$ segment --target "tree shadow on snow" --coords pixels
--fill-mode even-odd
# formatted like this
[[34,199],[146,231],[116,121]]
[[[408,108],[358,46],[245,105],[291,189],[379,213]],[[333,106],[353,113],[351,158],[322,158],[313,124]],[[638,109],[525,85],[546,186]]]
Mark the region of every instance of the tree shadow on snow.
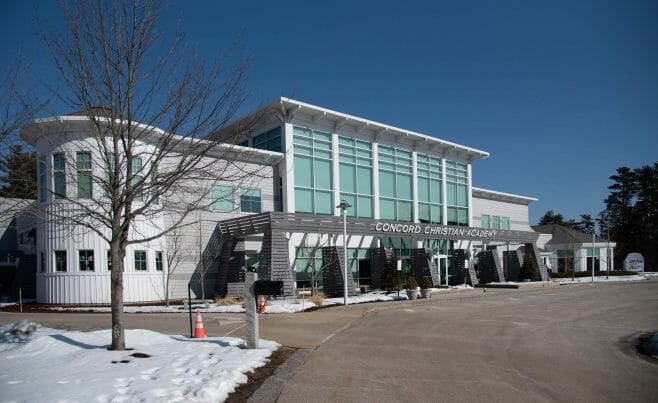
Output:
[[62,342],[72,345],[85,349],[109,349],[109,344],[99,345],[93,345],[81,342],[60,334],[50,335],[51,337]]

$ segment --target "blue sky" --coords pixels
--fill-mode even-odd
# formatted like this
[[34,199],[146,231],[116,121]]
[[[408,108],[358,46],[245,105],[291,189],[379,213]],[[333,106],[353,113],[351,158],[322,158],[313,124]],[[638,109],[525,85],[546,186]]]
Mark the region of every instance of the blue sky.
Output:
[[[539,198],[530,207],[532,224],[550,208],[568,218],[601,211],[611,176],[619,166],[636,167],[658,161],[658,1],[528,1],[400,2],[312,1],[261,2],[173,1],[163,19],[173,27],[180,16],[188,42],[197,45],[201,56],[211,60],[227,47],[234,35],[241,31],[246,53],[252,57],[248,86],[251,96],[244,109],[250,109],[281,95],[489,151],[492,156],[473,165],[474,186]],[[5,65],[11,62],[19,45],[34,58],[37,87],[50,75],[48,61],[32,25],[36,7],[41,15],[57,15],[51,1],[0,2],[0,57]]]

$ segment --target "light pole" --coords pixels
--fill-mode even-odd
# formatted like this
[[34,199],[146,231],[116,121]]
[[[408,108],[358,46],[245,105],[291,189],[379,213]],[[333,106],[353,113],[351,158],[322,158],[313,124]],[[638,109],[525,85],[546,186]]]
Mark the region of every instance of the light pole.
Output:
[[592,237],[592,282],[594,282],[595,264],[595,226],[593,222]]
[[348,304],[348,282],[347,269],[348,265],[347,256],[347,237],[346,220],[347,212],[348,208],[353,207],[345,200],[341,200],[341,203],[335,208],[340,208],[343,218],[343,229],[344,263],[343,277],[344,283],[344,305],[347,306]]

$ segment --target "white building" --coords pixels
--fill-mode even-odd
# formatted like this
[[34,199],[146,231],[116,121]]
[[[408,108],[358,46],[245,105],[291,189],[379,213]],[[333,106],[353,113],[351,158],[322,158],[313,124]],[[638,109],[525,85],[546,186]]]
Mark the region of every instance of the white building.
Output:
[[[317,259],[316,268],[322,266],[322,248],[343,248],[339,203],[344,200],[352,206],[347,210],[349,268],[356,283],[375,285],[382,266],[376,251],[385,250],[402,260],[404,269],[409,271],[415,258],[426,257],[431,264],[413,263],[432,275],[434,282],[446,282],[463,259],[468,267],[478,252],[496,247],[499,264],[503,252],[537,241],[538,234],[528,226],[528,205],[537,199],[472,187],[475,161],[489,157],[487,152],[422,134],[282,97],[217,134],[235,133],[238,137],[235,145],[217,146],[215,165],[260,173],[238,182],[227,180],[223,183],[200,180],[185,184],[190,192],[206,192],[209,206],[194,219],[202,222],[184,229],[185,249],[189,252],[172,276],[171,297],[185,297],[189,283],[197,297],[200,293],[198,278],[203,254],[209,267],[204,277],[205,295],[226,294],[226,283],[237,282],[245,266],[260,266],[259,276],[286,281],[286,294],[297,285],[309,285],[309,263]],[[103,190],[87,178],[103,176],[103,155],[97,151],[88,116],[65,116],[38,120],[23,129],[20,136],[36,148],[39,164],[39,205],[53,216],[70,217],[77,212],[75,205],[93,200],[102,208]],[[63,220],[43,220],[37,230],[37,301],[47,303],[109,303],[110,284],[108,245],[99,234]],[[124,277],[126,302],[161,300],[164,294],[165,257],[173,242],[170,235],[128,247]],[[134,238],[155,233],[177,218],[176,212],[167,210],[140,217],[132,229]],[[160,129],[142,126],[149,133],[138,146],[143,159],[138,168],[148,167],[148,154],[157,151]],[[259,121],[246,132],[239,131],[245,121],[252,121],[256,115]],[[234,224],[249,224],[251,229],[230,227]]]

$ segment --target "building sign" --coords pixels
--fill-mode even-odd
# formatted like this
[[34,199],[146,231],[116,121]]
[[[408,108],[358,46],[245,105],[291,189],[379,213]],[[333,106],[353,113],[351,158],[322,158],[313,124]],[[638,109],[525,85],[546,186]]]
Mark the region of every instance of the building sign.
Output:
[[639,253],[631,253],[627,255],[625,261],[624,259],[624,264],[625,270],[629,271],[644,272],[644,261],[643,256]]
[[425,235],[437,235],[453,237],[463,239],[473,238],[474,239],[494,239],[498,233],[497,230],[484,229],[467,227],[465,228],[458,228],[441,225],[425,224],[380,223],[377,223],[375,227],[375,231],[390,234]]

